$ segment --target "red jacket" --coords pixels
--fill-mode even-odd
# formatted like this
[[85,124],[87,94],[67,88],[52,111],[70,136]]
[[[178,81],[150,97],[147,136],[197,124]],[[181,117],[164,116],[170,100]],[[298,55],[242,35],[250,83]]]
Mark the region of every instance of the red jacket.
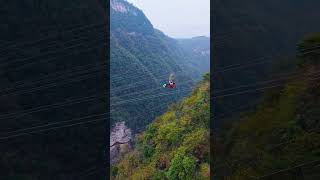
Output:
[[171,86],[171,84],[167,84],[166,87],[169,88],[176,88],[176,84],[174,82]]

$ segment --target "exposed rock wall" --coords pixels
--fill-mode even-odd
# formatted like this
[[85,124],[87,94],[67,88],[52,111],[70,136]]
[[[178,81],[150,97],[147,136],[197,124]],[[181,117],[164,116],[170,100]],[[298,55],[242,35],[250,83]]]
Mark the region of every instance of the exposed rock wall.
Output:
[[110,138],[110,158],[111,164],[115,163],[119,158],[120,155],[126,151],[130,149],[131,149],[132,135],[131,129],[128,128],[125,124],[125,122],[119,122],[115,124],[114,128],[112,128]]

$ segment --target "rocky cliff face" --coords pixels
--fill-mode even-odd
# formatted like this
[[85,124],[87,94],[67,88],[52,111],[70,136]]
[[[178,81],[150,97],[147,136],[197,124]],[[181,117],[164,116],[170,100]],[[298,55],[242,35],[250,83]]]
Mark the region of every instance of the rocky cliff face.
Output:
[[131,129],[128,128],[125,124],[125,122],[117,122],[111,132],[110,139],[110,156],[111,164],[114,164],[118,159],[121,154],[124,153],[130,149],[131,149],[132,135]]
[[110,3],[112,10],[117,11],[115,12],[126,13],[131,13],[136,16],[137,16],[138,12],[134,10],[137,10],[137,8],[135,8],[125,1],[117,0],[111,0]]

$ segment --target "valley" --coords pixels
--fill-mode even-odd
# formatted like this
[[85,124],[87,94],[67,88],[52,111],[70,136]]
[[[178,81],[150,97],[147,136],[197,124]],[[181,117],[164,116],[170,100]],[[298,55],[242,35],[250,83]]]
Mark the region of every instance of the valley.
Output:
[[[201,79],[203,74],[209,72],[210,62],[210,41],[209,37],[196,37],[188,39],[176,39],[169,37],[159,30],[154,28],[152,24],[140,9],[124,0],[110,0],[111,18],[110,36],[111,70],[110,74],[111,78],[111,128],[116,129],[116,123],[121,122],[125,122],[126,126],[132,131],[132,135],[143,132],[147,126],[157,117],[164,113],[170,105],[189,95],[194,87]],[[167,89],[162,87],[164,83],[168,83],[170,74],[174,75],[177,88],[173,89]],[[121,146],[117,144],[117,149]]]

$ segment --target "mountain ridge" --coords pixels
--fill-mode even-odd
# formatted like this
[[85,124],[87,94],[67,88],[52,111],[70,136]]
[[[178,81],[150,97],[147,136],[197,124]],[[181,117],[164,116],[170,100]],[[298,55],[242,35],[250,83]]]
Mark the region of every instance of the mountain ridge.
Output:
[[[127,89],[139,96],[134,98],[142,98],[143,91],[149,91],[144,96],[168,93],[165,89],[161,89],[163,83],[166,83],[170,74],[175,74],[178,87],[185,91],[178,92],[176,89],[172,91],[177,95],[168,96],[164,96],[160,99],[154,100],[160,102],[165,102],[167,105],[184,96],[190,91],[193,84],[201,78],[201,74],[205,72],[198,67],[194,68],[192,62],[197,60],[187,54],[185,49],[182,48],[178,40],[171,38],[161,31],[154,28],[142,11],[126,1],[122,0],[111,0],[113,8],[111,8],[111,28],[110,26],[111,34],[111,79],[120,79],[119,76],[123,76],[121,80],[115,81],[111,83],[111,91],[119,87],[125,87],[135,82],[140,83],[140,85]],[[135,118],[134,115],[143,113],[146,118],[143,120],[128,120],[124,117],[115,117],[111,124],[117,121],[126,121],[129,127],[134,130],[143,127],[157,115],[165,109],[161,108],[154,110],[156,113],[150,116],[150,113],[141,112],[138,107],[144,107],[144,110],[154,107],[156,103],[149,102],[145,101],[137,104],[133,107],[129,105],[125,105],[117,108],[125,114],[132,114],[131,118]],[[114,93],[112,103],[118,101],[125,100],[123,94],[130,92],[121,90]],[[137,87],[146,87],[142,90]],[[208,55],[206,61],[209,62]],[[120,75],[126,73],[126,75]],[[141,95],[139,91],[142,91]]]

